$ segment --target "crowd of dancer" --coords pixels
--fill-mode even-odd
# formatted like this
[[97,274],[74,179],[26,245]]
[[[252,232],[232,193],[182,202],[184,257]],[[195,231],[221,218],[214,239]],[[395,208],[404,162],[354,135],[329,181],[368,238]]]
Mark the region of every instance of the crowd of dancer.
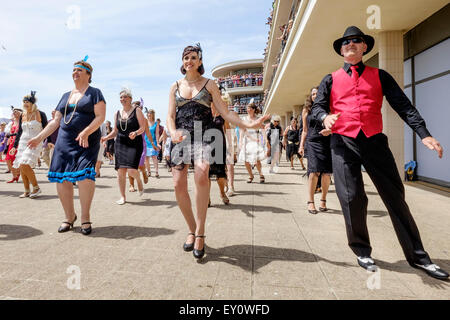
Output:
[[[317,183],[321,181],[321,194],[319,211],[327,212],[326,199],[332,173],[335,180],[336,191],[346,224],[349,245],[357,257],[358,265],[372,271],[375,263],[371,256],[371,248],[366,224],[367,214],[367,203],[361,171],[363,164],[387,207],[403,250],[409,264],[438,279],[448,279],[448,274],[433,262],[423,248],[417,227],[405,201],[404,189],[385,135],[381,131],[381,103],[384,95],[398,113],[420,136],[424,144],[442,157],[442,147],[429,133],[422,118],[392,77],[387,72],[362,64],[362,56],[373,48],[374,40],[355,27],[349,27],[333,45],[336,53],[344,57],[344,67],[324,78],[319,86],[311,89],[300,119],[293,117],[286,128],[280,127],[280,116],[258,115],[260,109],[253,103],[247,104],[247,116],[240,118],[222,98],[218,85],[204,76],[203,52],[199,44],[186,47],[181,54],[182,64],[180,70],[184,77],[174,82],[170,89],[167,121],[165,129],[155,118],[155,110],[145,110],[143,100],[134,102],[131,90],[125,88],[119,92],[121,107],[114,115],[114,124],[105,123],[106,103],[101,90],[91,86],[93,67],[85,59],[75,62],[72,74],[74,89],[63,94],[48,124],[45,114],[37,109],[36,91],[23,97],[23,110],[15,108],[8,133],[1,124],[1,147],[6,153],[6,161],[14,183],[21,177],[24,185],[24,193],[19,197],[37,197],[41,192],[33,170],[38,162],[43,146],[53,145],[49,164],[48,179],[55,184],[66,219],[59,228],[59,232],[69,232],[77,218],[74,208],[74,184],[78,187],[81,210],[81,233],[88,236],[92,231],[91,206],[95,189],[95,179],[101,176],[98,165],[104,155],[113,162],[117,173],[120,197],[116,204],[126,204],[126,180],[128,174],[130,187],[128,191],[136,191],[142,196],[153,164],[156,178],[159,178],[158,163],[163,157],[172,175],[176,200],[187,225],[187,238],[183,246],[183,251],[191,251],[197,260],[205,255],[206,220],[210,199],[211,181],[217,181],[223,203],[229,204],[228,196],[234,195],[234,166],[237,160],[245,165],[248,173],[247,183],[253,183],[255,167],[259,177],[259,183],[266,183],[261,162],[267,158],[271,172],[275,172],[280,160],[282,149],[286,149],[286,159],[293,170],[296,156],[308,176],[308,213],[317,214],[314,199]],[[188,190],[188,171],[192,168],[195,187],[194,208]],[[302,157],[307,157],[307,169]],[[232,125],[240,129],[231,131]],[[360,106],[355,112],[354,104]]]

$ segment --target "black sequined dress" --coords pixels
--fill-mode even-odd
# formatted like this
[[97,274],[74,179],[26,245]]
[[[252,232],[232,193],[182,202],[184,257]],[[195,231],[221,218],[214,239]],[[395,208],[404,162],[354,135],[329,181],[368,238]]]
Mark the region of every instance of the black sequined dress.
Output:
[[210,162],[211,156],[211,141],[214,140],[208,130],[213,127],[213,119],[211,109],[212,97],[206,88],[209,79],[200,91],[192,99],[186,99],[181,96],[179,92],[178,81],[175,95],[176,107],[176,113],[175,126],[177,130],[182,130],[186,138],[180,143],[171,143],[170,152],[171,156],[170,165],[175,168],[181,170],[187,165],[194,164],[195,161],[203,161]]

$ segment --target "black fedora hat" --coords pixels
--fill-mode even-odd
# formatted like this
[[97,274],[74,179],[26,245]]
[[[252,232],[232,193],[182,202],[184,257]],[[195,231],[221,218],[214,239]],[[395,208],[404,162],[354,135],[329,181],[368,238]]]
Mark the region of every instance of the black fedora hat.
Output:
[[363,39],[367,46],[367,50],[364,54],[364,55],[368,53],[373,49],[375,40],[372,36],[364,34],[358,27],[354,26],[349,26],[345,31],[342,37],[334,41],[333,45],[334,49],[338,54],[342,56],[340,52],[341,47],[342,45],[342,41],[348,38],[360,37]]

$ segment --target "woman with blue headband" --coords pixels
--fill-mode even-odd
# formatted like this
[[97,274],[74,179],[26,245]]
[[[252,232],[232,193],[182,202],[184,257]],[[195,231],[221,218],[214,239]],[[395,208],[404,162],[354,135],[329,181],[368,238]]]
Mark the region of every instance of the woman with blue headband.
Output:
[[73,228],[73,224],[77,218],[74,208],[73,197],[73,182],[78,184],[81,207],[81,231],[83,235],[91,234],[90,209],[95,189],[95,166],[100,146],[100,138],[101,134],[99,128],[105,119],[106,105],[105,100],[100,90],[89,85],[92,79],[92,66],[86,62],[87,57],[83,60],[75,63],[73,68],[72,77],[76,88],[63,95],[56,109],[55,117],[39,135],[27,143],[31,147],[35,147],[43,140],[59,128],[58,136],[55,146],[48,177],[51,182],[57,182],[57,191],[67,219],[59,228],[57,232],[66,232]]

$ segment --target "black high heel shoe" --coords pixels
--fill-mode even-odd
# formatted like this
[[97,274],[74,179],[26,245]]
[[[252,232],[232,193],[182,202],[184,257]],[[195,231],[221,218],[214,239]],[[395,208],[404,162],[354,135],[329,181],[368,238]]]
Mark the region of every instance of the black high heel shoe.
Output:
[[[317,210],[313,209],[313,210],[308,209],[308,212],[311,214],[317,214],[318,213]],[[314,202],[310,201],[308,201],[307,204],[314,204]]]
[[[192,251],[194,248],[195,240],[194,242],[189,244],[185,243],[183,245],[183,250],[187,252]],[[195,234],[193,233],[188,233],[188,235],[193,235],[195,238]]]
[[86,222],[81,224],[82,225],[88,224],[91,225],[87,228],[81,228],[81,233],[84,235],[89,235],[92,231],[92,226],[91,228],[92,223],[90,222]]
[[68,225],[66,226],[60,226],[58,229],[58,233],[61,233],[66,232],[73,228],[73,225],[76,220],[77,220],[77,216],[75,214],[75,217],[73,221],[71,222],[66,221],[62,223],[64,223]]
[[[196,259],[200,259],[203,258],[203,257],[205,253],[205,244],[203,244],[203,248],[200,250],[194,248],[193,250],[193,254]],[[195,238],[205,238],[207,237],[203,235],[201,236],[197,236],[196,234]]]
[[[319,209],[321,212],[325,212],[329,210],[328,209],[325,205],[325,207],[320,207],[319,205]],[[326,204],[326,200],[319,200],[322,202]]]

